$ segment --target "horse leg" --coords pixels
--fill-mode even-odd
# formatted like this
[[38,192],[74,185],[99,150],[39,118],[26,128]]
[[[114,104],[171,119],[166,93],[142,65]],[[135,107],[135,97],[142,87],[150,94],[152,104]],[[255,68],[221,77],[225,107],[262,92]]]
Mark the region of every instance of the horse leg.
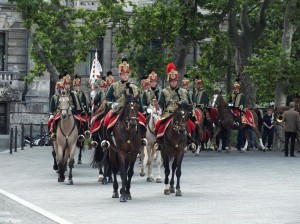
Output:
[[159,150],[156,151],[157,157],[157,164],[158,174],[156,178],[156,183],[160,183],[162,182],[161,173],[161,168],[162,162],[161,151]]
[[181,167],[183,156],[182,154],[181,158],[178,159],[176,173],[177,180],[176,189],[176,194],[174,195],[178,196],[182,196],[181,190],[180,189],[180,185],[181,171]]
[[243,153],[247,150],[249,139],[250,141],[249,130],[248,128],[245,128],[245,136],[246,138],[244,147],[242,148],[240,152]]
[[112,198],[119,198],[118,187],[117,176],[117,172],[115,169],[113,172],[113,178],[114,176],[113,180],[114,178],[113,183],[113,189],[114,189],[113,193]]
[[69,178],[67,184],[68,185],[73,185],[72,174],[72,170],[74,167],[74,163],[75,163],[74,159],[70,159],[69,162],[68,166],[69,164]]
[[127,201],[128,200],[132,200],[131,194],[130,192],[131,184],[131,180],[134,173],[134,167],[135,159],[134,157],[130,163],[128,171],[128,178],[126,182],[126,189],[125,193]]
[[224,142],[226,153],[229,153],[231,150],[230,137],[231,139],[231,129],[227,129],[226,132],[225,138],[223,138],[224,140]]
[[142,149],[140,155],[141,165],[140,176],[143,177],[145,176],[145,167],[148,159],[147,150],[147,146],[142,146]]
[[58,170],[58,165],[56,159],[56,154],[54,148],[52,151],[52,154],[54,162],[53,168],[54,170]]
[[118,159],[120,166],[120,174],[122,182],[122,186],[120,190],[120,202],[127,202],[126,193],[125,191],[126,187],[127,171],[126,166],[125,162],[126,164],[125,158],[126,156],[124,152],[118,152]]
[[81,161],[82,155],[83,146],[82,142],[78,143],[80,144],[79,147],[79,151],[77,164],[82,164],[82,159]]
[[175,155],[172,165],[172,171],[170,183],[170,188],[169,188],[171,193],[175,193],[174,183],[174,179],[175,171],[177,167],[177,159],[176,155]]
[[147,182],[152,182],[154,180],[153,175],[153,166],[154,156],[156,151],[153,144],[148,144],[149,147],[147,151],[148,155],[148,160],[147,164],[148,168],[148,173]]
[[220,133],[221,131],[221,127],[219,126],[217,126],[216,131],[215,131],[212,139],[212,143],[215,150],[217,149],[217,142],[216,144],[217,137]]
[[163,158],[163,162],[165,170],[165,185],[164,194],[166,195],[170,195],[171,191],[170,193],[169,184],[169,176],[170,172],[169,163],[169,157],[168,155],[164,155]]
[[266,150],[264,145],[263,144],[261,136],[259,131],[257,127],[253,127],[253,130],[256,136],[259,140],[260,147],[265,153]]

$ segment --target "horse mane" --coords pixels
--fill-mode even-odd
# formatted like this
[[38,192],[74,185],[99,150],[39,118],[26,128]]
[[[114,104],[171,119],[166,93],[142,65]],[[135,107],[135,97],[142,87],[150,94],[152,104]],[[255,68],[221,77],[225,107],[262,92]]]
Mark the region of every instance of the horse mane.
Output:
[[262,115],[259,109],[258,108],[254,108],[253,111],[257,114],[258,122],[258,127],[257,127],[260,132],[262,131],[263,120]]

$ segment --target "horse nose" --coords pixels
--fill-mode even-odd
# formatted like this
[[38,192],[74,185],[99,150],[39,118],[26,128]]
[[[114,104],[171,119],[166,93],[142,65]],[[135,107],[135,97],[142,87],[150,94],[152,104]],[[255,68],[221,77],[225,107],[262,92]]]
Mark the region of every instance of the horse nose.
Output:
[[62,116],[63,119],[66,119],[67,115],[66,113],[62,112],[61,116]]

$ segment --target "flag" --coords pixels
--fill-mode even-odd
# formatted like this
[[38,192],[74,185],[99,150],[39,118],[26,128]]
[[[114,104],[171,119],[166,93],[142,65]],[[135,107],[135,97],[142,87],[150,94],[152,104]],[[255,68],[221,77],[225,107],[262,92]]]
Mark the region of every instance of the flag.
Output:
[[94,84],[96,80],[100,78],[101,77],[102,67],[98,59],[97,54],[97,50],[95,53],[95,57],[92,64],[90,75],[90,84]]

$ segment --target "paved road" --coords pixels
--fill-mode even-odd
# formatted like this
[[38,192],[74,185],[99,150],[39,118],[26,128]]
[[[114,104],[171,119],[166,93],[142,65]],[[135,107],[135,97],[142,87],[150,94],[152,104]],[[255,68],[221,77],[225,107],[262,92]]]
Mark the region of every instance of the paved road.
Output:
[[120,203],[118,199],[112,199],[112,185],[102,185],[97,182],[98,171],[89,167],[89,163],[92,153],[89,149],[83,153],[83,165],[75,165],[73,176],[74,186],[69,186],[64,183],[58,183],[56,173],[52,170],[51,147],[34,147],[19,151],[11,155],[5,152],[0,152],[0,190],[10,193],[40,209],[42,214],[37,213],[5,196],[0,194],[0,223],[54,223],[45,214],[53,215],[59,223],[128,223],[132,224],[155,223],[176,223],[237,224],[245,223],[266,224],[300,224],[300,156],[296,158],[286,157],[280,152],[267,152],[253,151],[242,154],[235,151],[228,154],[213,152],[201,152],[200,157],[195,157],[192,153],[187,153],[184,158],[181,182],[183,197],[167,196],[163,194],[164,184],[147,183],[145,177],[139,177],[139,164],[136,165],[131,191],[133,200],[126,203]]

